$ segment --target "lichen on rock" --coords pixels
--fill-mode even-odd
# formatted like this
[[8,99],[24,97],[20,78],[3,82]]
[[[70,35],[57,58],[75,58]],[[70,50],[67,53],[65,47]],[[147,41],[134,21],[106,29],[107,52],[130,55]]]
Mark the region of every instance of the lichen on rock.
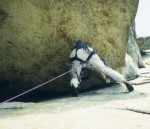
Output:
[[[7,94],[4,90],[13,89],[8,93],[17,92],[19,88],[21,91],[54,77],[67,70],[66,61],[67,61],[72,48],[76,40],[81,39],[89,45],[96,49],[97,53],[105,57],[112,68],[113,68],[119,71],[124,63],[125,55],[127,49],[128,35],[129,29],[137,11],[138,4],[138,0],[116,0],[114,1],[110,0],[104,1],[106,0],[62,0],[64,1],[56,0],[25,0],[27,1],[18,0],[12,1],[7,0],[3,1],[0,1],[0,56],[0,83],[3,94]],[[69,86],[69,74],[45,88],[45,91],[60,91],[67,90]]]

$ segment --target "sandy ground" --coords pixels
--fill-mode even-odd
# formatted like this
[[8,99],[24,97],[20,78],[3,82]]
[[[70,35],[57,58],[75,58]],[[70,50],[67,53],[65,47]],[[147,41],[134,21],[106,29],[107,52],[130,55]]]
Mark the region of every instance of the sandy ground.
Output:
[[135,91],[130,93],[125,92],[127,91],[126,86],[117,84],[107,88],[91,91],[84,93],[80,93],[78,98],[68,96],[64,96],[64,97],[38,103],[25,103],[15,102],[7,103],[3,105],[0,105],[0,129],[150,129],[150,53],[143,57],[147,68],[140,69],[141,74],[139,78],[131,81],[134,85]]

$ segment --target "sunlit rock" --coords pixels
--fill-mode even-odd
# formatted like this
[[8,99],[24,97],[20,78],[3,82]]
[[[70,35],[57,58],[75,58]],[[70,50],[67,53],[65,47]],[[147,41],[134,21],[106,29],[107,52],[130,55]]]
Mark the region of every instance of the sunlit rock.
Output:
[[128,48],[127,52],[132,58],[134,62],[137,66],[139,68],[144,68],[145,66],[143,61],[141,55],[139,48],[134,37],[133,31],[134,32],[131,28],[130,31],[130,32],[128,44]]
[[133,79],[139,76],[140,74],[140,72],[139,72],[137,64],[135,64],[135,63],[130,55],[126,54],[125,60],[125,64],[123,68],[123,73],[122,71],[123,76],[127,79]]

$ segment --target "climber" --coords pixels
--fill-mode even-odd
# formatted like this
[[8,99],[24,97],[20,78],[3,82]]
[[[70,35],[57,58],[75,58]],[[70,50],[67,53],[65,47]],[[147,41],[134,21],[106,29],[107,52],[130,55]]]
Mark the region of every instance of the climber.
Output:
[[125,84],[129,92],[133,91],[134,89],[132,85],[127,81],[123,78],[123,76],[114,70],[108,67],[101,59],[92,48],[84,44],[84,42],[80,40],[79,39],[76,43],[76,44],[70,55],[70,60],[69,60],[71,65],[71,69],[73,68],[77,68],[70,72],[71,78],[70,84],[71,86],[71,92],[72,96],[77,97],[78,95],[78,91],[79,85],[81,82],[81,75],[80,77],[83,68],[88,68],[93,70],[97,72],[101,78],[105,81],[106,84],[110,83],[110,81],[109,77],[116,81],[116,82],[123,83]]

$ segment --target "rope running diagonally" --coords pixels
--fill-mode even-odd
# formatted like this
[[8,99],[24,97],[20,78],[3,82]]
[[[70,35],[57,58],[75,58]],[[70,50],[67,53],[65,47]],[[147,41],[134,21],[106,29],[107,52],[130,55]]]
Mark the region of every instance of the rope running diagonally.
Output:
[[0,102],[0,106],[1,105],[5,103],[15,99],[28,93],[43,86],[61,77],[67,74],[72,71],[78,67],[80,67],[78,66],[76,67],[75,67],[68,71],[62,74],[60,74],[60,75],[45,82],[39,85],[35,86],[35,87],[30,89],[15,96],[10,98],[11,99],[8,99],[2,102]]

